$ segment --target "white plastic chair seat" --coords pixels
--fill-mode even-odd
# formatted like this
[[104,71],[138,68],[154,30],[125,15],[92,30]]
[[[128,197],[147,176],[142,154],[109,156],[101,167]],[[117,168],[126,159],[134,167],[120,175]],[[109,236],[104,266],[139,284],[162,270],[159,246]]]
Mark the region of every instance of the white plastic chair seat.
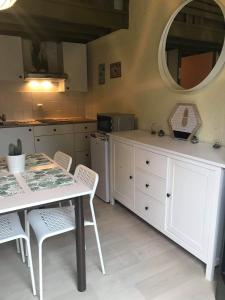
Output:
[[21,225],[19,217],[17,213],[10,213],[12,214],[1,215],[0,218],[0,243],[4,243],[10,241],[21,238],[27,239],[27,236],[24,231]]
[[[75,216],[74,207],[68,206],[69,207],[50,208],[42,209],[38,209],[31,211],[28,215],[28,221],[32,227],[35,233],[38,242],[43,242],[46,238],[60,234],[66,232],[71,231],[75,229]],[[85,221],[83,225],[88,226],[93,225],[93,222]]]
[[74,211],[73,207],[69,206],[67,207],[50,208],[42,209],[38,209],[31,211],[28,215],[28,222],[32,227],[35,233],[38,242],[42,242],[48,237],[57,235],[65,232],[70,231],[75,229],[75,222]]

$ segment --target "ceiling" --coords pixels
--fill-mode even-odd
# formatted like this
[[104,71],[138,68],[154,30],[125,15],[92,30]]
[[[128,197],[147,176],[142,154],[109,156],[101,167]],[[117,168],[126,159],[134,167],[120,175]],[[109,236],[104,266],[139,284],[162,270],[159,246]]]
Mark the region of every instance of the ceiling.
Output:
[[100,37],[108,34],[116,30],[128,28],[129,20],[129,0],[124,0],[123,10],[117,10],[113,8],[114,0],[28,0],[18,0],[14,6],[8,10],[0,11],[0,34],[14,35],[40,40],[63,41],[85,43],[92,41]]

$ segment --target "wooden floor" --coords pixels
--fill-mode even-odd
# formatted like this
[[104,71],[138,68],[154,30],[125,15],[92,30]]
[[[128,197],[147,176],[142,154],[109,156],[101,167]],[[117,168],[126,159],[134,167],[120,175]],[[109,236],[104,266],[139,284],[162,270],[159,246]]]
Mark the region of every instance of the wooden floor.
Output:
[[[113,207],[104,203],[96,198],[95,205],[107,275],[103,276],[100,271],[97,251],[92,227],[86,230],[87,256],[87,291],[81,294],[76,290],[75,279],[76,274],[75,253],[75,244],[73,232],[48,239],[44,245],[44,300],[51,300],[140,300],[214,300],[213,284],[208,282],[204,278],[204,265],[151,227],[117,204]],[[35,299],[31,293],[30,280],[27,267],[23,265],[15,250],[15,242],[0,245],[0,300],[28,300]],[[36,276],[36,282],[38,287],[37,272],[37,245],[34,237],[32,243],[32,250]],[[84,213],[89,214],[86,208]]]

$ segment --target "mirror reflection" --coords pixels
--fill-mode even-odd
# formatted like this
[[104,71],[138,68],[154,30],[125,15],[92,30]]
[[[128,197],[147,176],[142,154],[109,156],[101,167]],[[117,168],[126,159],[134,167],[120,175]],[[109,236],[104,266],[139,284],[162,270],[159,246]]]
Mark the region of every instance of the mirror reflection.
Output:
[[167,65],[170,73],[175,82],[185,89],[190,89],[201,83],[211,72],[219,58],[223,47],[224,41],[225,24],[223,12],[217,3],[213,0],[193,0],[180,11],[175,18],[171,26],[168,34],[166,43]]

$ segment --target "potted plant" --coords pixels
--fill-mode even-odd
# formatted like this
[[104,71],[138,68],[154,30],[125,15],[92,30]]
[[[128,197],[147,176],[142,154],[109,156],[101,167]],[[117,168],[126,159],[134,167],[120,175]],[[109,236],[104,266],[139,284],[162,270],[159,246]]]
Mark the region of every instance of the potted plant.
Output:
[[13,143],[9,144],[9,153],[7,157],[7,161],[8,167],[10,173],[16,173],[23,172],[25,169],[25,154],[22,154],[22,143],[20,139],[17,140],[17,145],[11,144]]

